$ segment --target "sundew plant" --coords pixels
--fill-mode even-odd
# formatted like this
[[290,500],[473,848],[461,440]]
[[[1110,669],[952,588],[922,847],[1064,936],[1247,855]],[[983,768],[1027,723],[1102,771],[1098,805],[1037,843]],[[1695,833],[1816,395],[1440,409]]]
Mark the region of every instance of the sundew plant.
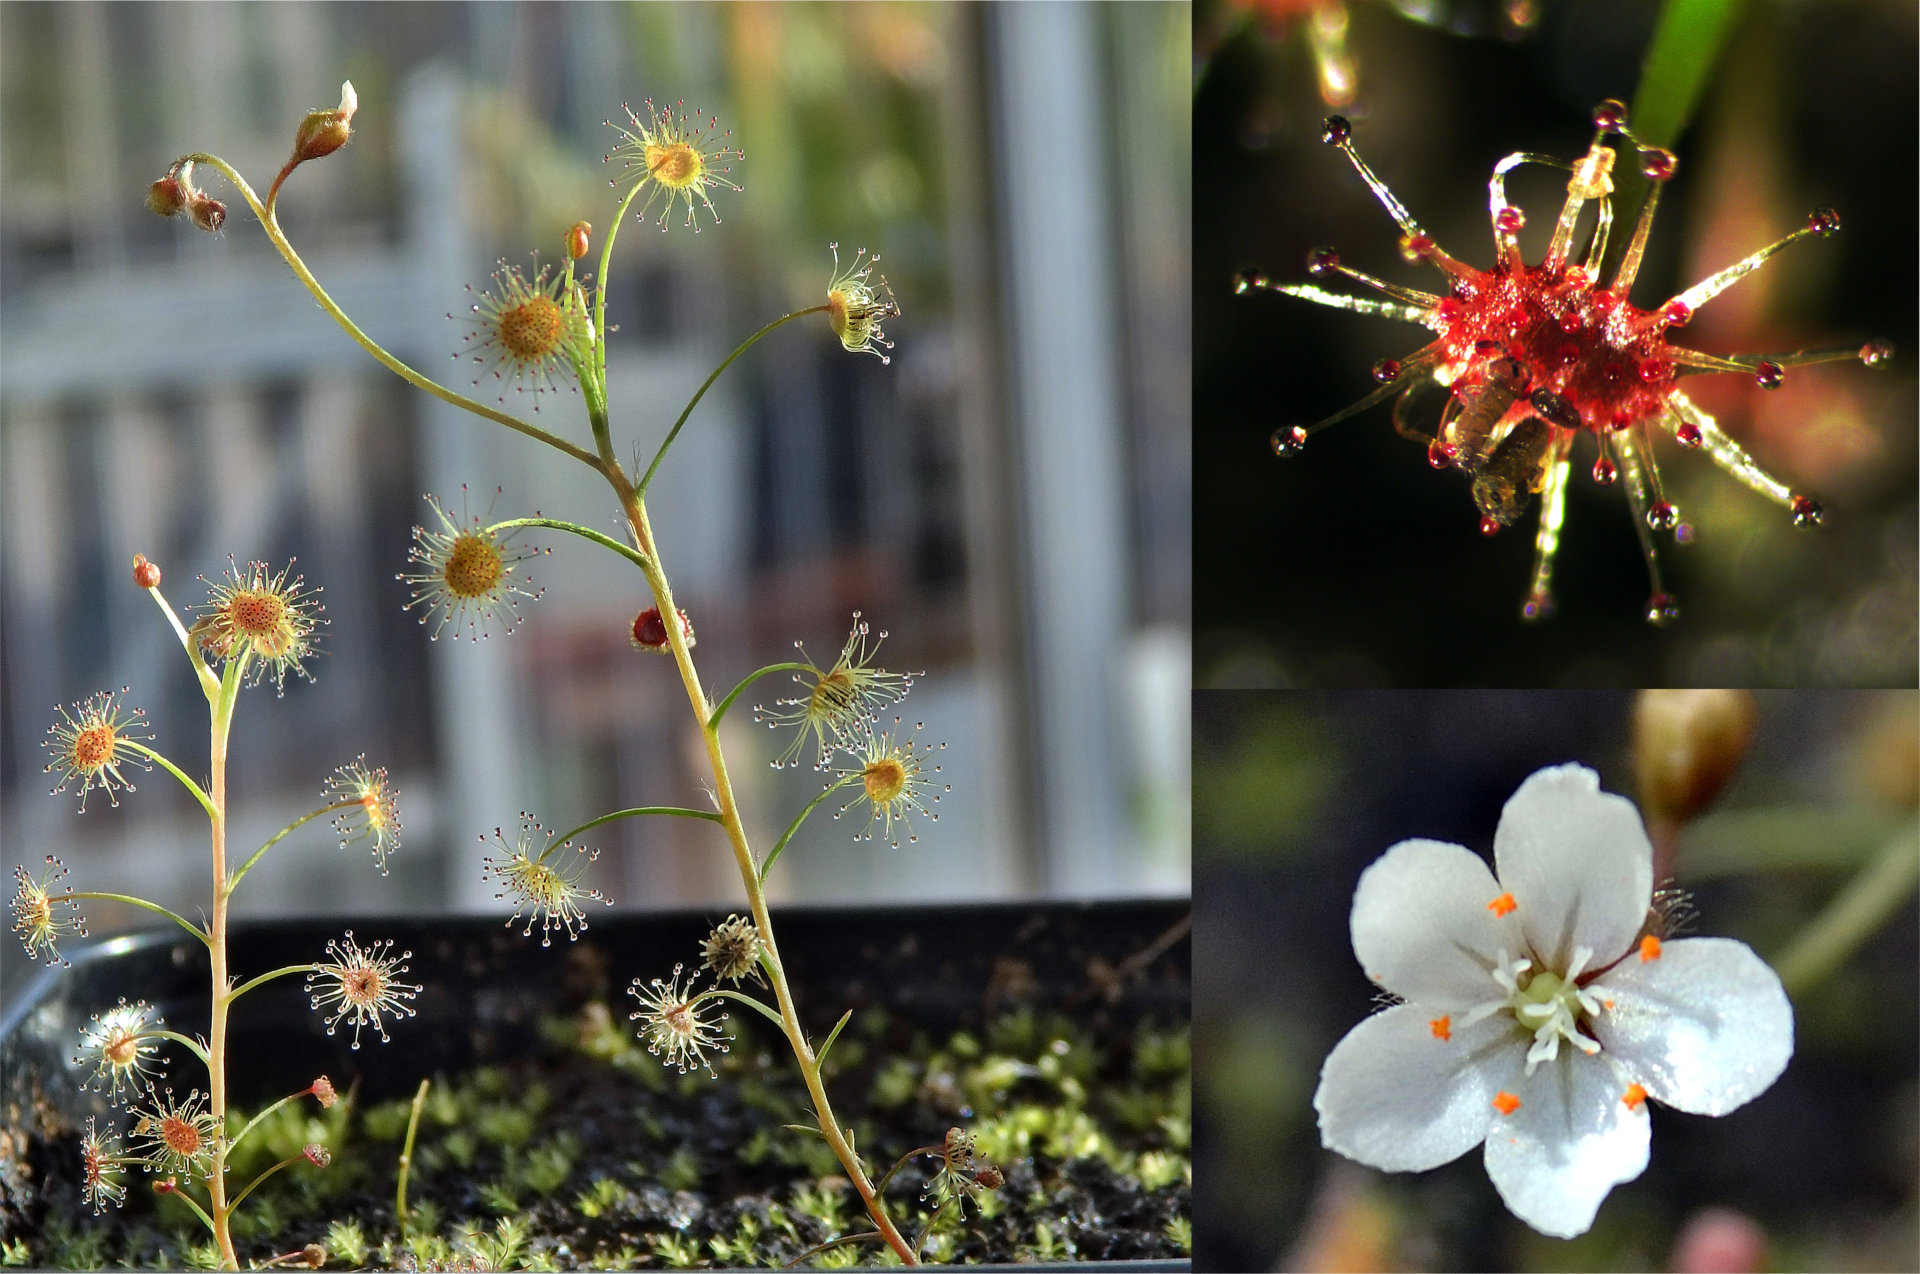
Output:
[[[261,198],[235,167],[209,153],[183,155],[149,191],[152,210],[216,232],[226,219],[226,207],[196,186],[196,169],[216,172],[238,191],[275,247],[323,309],[376,360],[424,392],[575,459],[604,478],[626,527],[620,539],[571,521],[537,515],[492,522],[429,496],[433,524],[416,528],[403,579],[432,635],[475,639],[516,626],[520,604],[538,596],[522,567],[536,551],[516,538],[534,527],[564,533],[625,560],[644,577],[653,601],[631,622],[631,644],[670,660],[685,689],[710,769],[710,807],[653,806],[616,810],[555,834],[527,814],[516,828],[493,831],[484,869],[523,935],[575,939],[590,923],[589,909],[612,902],[586,879],[597,852],[576,840],[614,819],[668,817],[710,821],[738,867],[749,914],[728,917],[682,965],[632,982],[634,1027],[645,1046],[676,1071],[706,1068],[729,1044],[723,1024],[730,1001],[769,1020],[790,1045],[812,1100],[817,1127],[868,1210],[874,1229],[841,1240],[884,1243],[901,1262],[916,1264],[920,1247],[897,1229],[851,1137],[834,1113],[822,1080],[821,1064],[847,1019],[816,1041],[796,1011],[766,901],[767,878],[803,821],[823,804],[851,820],[859,840],[912,841],[942,795],[938,743],[922,739],[920,726],[890,712],[912,687],[914,675],[877,666],[882,634],[856,614],[844,646],[825,667],[805,655],[763,666],[718,698],[707,691],[695,664],[696,618],[677,604],[649,517],[646,495],[706,390],[750,347],[787,323],[818,314],[846,350],[889,361],[886,324],[901,312],[874,255],[828,244],[821,303],[778,317],[747,337],[712,373],[669,426],[648,463],[623,464],[607,389],[606,279],[618,229],[629,214],[663,230],[722,220],[714,198],[741,189],[732,176],[745,155],[718,122],[679,103],[622,109],[606,164],[619,200],[591,273],[592,226],[577,221],[563,237],[558,264],[500,265],[485,293],[476,293],[460,317],[456,365],[479,400],[440,383],[383,350],[341,309],[295,251],[276,215],[276,195],[300,164],[332,154],[351,138],[358,98],[348,83],[336,108],[312,111],[299,126],[292,155]],[[719,732],[724,717],[757,680],[790,673],[794,690],[756,708],[761,721],[794,737],[773,764],[811,763],[822,777],[821,789],[769,848],[750,844]],[[586,429],[571,435],[505,409],[524,405],[536,416],[549,392],[574,388],[585,408]],[[997,1169],[968,1162],[981,1189],[998,1183]]]
[[[155,1193],[180,1197],[206,1227],[225,1267],[239,1268],[230,1228],[233,1214],[260,1183],[288,1166],[327,1167],[331,1151],[318,1141],[243,1182],[229,1174],[234,1154],[269,1114],[306,1096],[331,1108],[336,1092],[326,1075],[270,1104],[236,1132],[229,1129],[229,1018],[241,996],[279,978],[304,974],[313,1009],[326,1014],[328,1035],[350,1025],[355,1050],[366,1033],[387,1041],[389,1022],[414,1014],[409,1004],[422,988],[404,981],[411,952],[395,952],[387,940],[361,945],[350,930],[327,945],[324,959],[244,976],[229,963],[228,936],[232,901],[244,878],[271,849],[306,824],[330,815],[341,847],[364,839],[382,873],[401,836],[397,803],[386,772],[359,759],[338,768],[322,785],[322,803],[278,832],[235,866],[228,842],[228,742],[240,692],[268,680],[281,692],[288,672],[308,680],[323,608],[292,564],[276,570],[256,560],[210,582],[209,598],[189,626],[162,595],[160,566],[139,555],[133,561],[133,583],[151,595],[177,636],[209,707],[210,738],[205,787],[150,745],[143,711],[126,706],[127,690],[100,693],[60,711],[46,741],[55,794],[75,792],[82,808],[96,787],[113,803],[135,789],[128,772],[159,766],[184,784],[209,818],[213,890],[201,924],[141,897],[71,887],[67,868],[49,854],[38,873],[16,866],[12,925],[31,956],[61,964],[60,942],[88,932],[79,905],[85,899],[127,904],[166,916],[206,948],[210,959],[211,1007],[205,1034],[196,1037],[168,1028],[153,1004],[123,1000],[81,1029],[74,1064],[119,1112],[88,1118],[81,1146],[84,1196],[97,1213],[125,1201],[128,1169],[147,1172]],[[171,1049],[185,1049],[205,1074],[204,1085],[169,1073]]]

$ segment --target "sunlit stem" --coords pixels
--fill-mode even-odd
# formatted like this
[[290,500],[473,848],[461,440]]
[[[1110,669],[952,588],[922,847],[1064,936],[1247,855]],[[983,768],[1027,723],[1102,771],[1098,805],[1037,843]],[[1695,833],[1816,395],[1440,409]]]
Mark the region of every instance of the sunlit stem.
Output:
[[165,1039],[183,1045],[205,1064],[208,1060],[206,1049],[200,1042],[180,1033],[164,1029],[155,1029],[143,1033],[146,1036],[158,1039]]
[[691,818],[715,822],[720,822],[720,816],[715,811],[702,811],[682,807],[650,806],[625,809],[602,815],[583,824],[562,835],[554,837],[535,862],[544,862],[552,853],[583,833],[601,825],[621,819],[640,816],[657,815]]
[[1680,293],[1674,300],[1694,310],[1757,268],[1768,259],[1796,241],[1817,234],[1811,227],[1803,227]]
[[837,790],[855,782],[863,781],[864,775],[859,772],[844,776],[829,785],[809,802],[795,817],[773,847],[759,871],[760,880],[764,881],[784,849],[812,811],[825,801]]
[[1541,617],[1552,604],[1552,574],[1565,512],[1566,496],[1570,473],[1569,454],[1573,438],[1573,432],[1556,428],[1541,490],[1541,508],[1536,537],[1533,571],[1525,615],[1530,618]]
[[320,305],[363,348],[380,363],[410,383],[441,400],[533,438],[597,468],[599,464],[594,454],[542,429],[452,391],[398,360],[359,328],[330,297],[284,235],[272,213],[260,201],[241,175],[224,161],[209,154],[197,153],[184,157],[186,161],[204,163],[222,173],[248,203],[276,249]]
[[621,200],[612,222],[603,239],[599,273],[595,280],[595,304],[594,313],[596,376],[604,399],[606,379],[607,328],[605,322],[605,303],[607,282],[614,242],[629,206],[645,181],[641,181],[632,186]]
[[1510,271],[1517,272],[1523,265],[1516,234],[1504,233],[1498,226],[1499,213],[1513,206],[1507,199],[1504,188],[1506,175],[1520,165],[1529,163],[1571,171],[1572,163],[1549,156],[1527,152],[1516,152],[1504,158],[1496,164],[1489,182],[1489,214],[1494,227],[1495,245],[1502,262]]
[[1720,429],[1713,417],[1701,410],[1683,394],[1677,391],[1669,397],[1674,414],[1682,421],[1693,424],[1700,431],[1702,447],[1716,463],[1750,488],[1783,506],[1792,507],[1794,494],[1786,485],[1770,475],[1733,439]]
[[794,671],[798,672],[819,671],[812,664],[800,662],[785,662],[769,665],[761,668],[743,678],[713,710],[707,721],[709,729],[716,729],[727,711],[740,694],[755,681],[763,676],[782,671]]
[[191,635],[175,611],[162,595],[157,585],[145,590],[152,596],[174,630],[194,669],[196,678],[210,700],[218,695],[219,680],[207,665]]
[[1570,254],[1575,225],[1586,201],[1605,198],[1611,187],[1611,171],[1616,152],[1602,143],[1606,133],[1597,134],[1584,156],[1572,168],[1572,175],[1567,186],[1567,194],[1546,253],[1544,264],[1550,273],[1564,266]]
[[[1657,477],[1650,455],[1645,454],[1633,427],[1610,433],[1609,438],[1620,461],[1621,474],[1625,481],[1636,532],[1648,572],[1653,594],[1663,594],[1665,590],[1660,571],[1657,553],[1647,515],[1652,504],[1658,502]],[[1650,484],[1655,493],[1649,498]]]
[[121,738],[119,744],[154,761],[180,781],[209,815],[213,816],[215,812],[212,797],[161,753],[137,741]]
[[321,807],[302,816],[282,829],[267,841],[232,875],[229,888],[235,887],[253,865],[271,848],[294,831],[315,819],[336,811],[360,806],[361,802],[356,799],[347,799]]
[[1300,284],[1272,284],[1260,289],[1282,293],[1329,307],[1420,324],[1437,330],[1440,325],[1434,311],[1441,298],[1409,289],[1397,289],[1396,293],[1413,298],[1413,303],[1397,303],[1333,292],[1312,285]]
[[135,896],[99,891],[74,891],[49,900],[54,903],[75,899],[93,899],[117,902],[141,908],[170,919],[204,944],[210,940],[208,934],[196,925],[174,912],[158,904]]
[[305,974],[317,971],[323,966],[317,964],[310,963],[282,967],[257,976],[245,983],[234,988],[221,998],[229,1005],[246,993],[266,983],[282,977],[299,974]]
[[430,1082],[422,1078],[412,1103],[406,1133],[398,1164],[395,1210],[404,1240],[407,1236],[408,1220],[407,1198],[408,1182],[417,1132]]
[[578,536],[606,548],[620,555],[637,566],[644,566],[644,557],[630,546],[600,532],[565,520],[541,517],[529,517],[508,520],[494,524],[486,529],[490,532],[499,532],[521,527],[543,528],[561,530]]
[[1651,182],[1617,272],[1608,289],[1614,294],[1624,299],[1628,297],[1642,263],[1653,220],[1664,182]]
[[1775,964],[1787,993],[1798,998],[1837,971],[1847,958],[1894,916],[1906,909],[1920,875],[1920,824],[1909,823],[1857,874],[1797,936]]
[[761,1001],[748,994],[736,990],[715,988],[704,993],[692,1002],[696,1003],[707,998],[723,998],[733,1000],[751,1007],[784,1032],[785,1024],[778,1012]]
[[702,397],[728,367],[762,338],[787,322],[812,314],[826,312],[829,307],[823,304],[790,313],[770,322],[743,341],[714,370],[691,398],[666,436],[644,474],[635,486],[637,497],[643,500],[655,473],[681,429]]
[[[1407,236],[1421,236],[1431,240],[1406,209],[1360,157],[1349,139],[1339,144],[1339,149],[1345,154],[1361,177]],[[1450,274],[1461,274],[1465,268],[1439,248],[1437,244],[1433,244],[1424,258]]]
[[1350,417],[1361,413],[1404,389],[1407,383],[1404,376],[1381,386],[1363,398],[1338,412],[1307,427],[1305,432],[1310,435]]
[[[252,653],[248,645],[225,663],[218,696],[211,703],[209,759],[212,876],[214,887],[212,915],[208,931],[211,986],[211,1017],[208,1038],[209,1108],[216,1127],[224,1129],[227,1115],[226,1062],[227,1022],[230,1003],[227,934],[231,888],[226,861],[228,748],[233,714]],[[226,1269],[240,1268],[229,1228],[231,1210],[226,1199],[227,1145],[221,1140],[214,1146],[214,1159],[208,1182],[211,1222]]]
[[1610,199],[1603,198],[1598,203],[1593,237],[1583,264],[1592,277],[1597,278],[1609,239],[1614,218]]

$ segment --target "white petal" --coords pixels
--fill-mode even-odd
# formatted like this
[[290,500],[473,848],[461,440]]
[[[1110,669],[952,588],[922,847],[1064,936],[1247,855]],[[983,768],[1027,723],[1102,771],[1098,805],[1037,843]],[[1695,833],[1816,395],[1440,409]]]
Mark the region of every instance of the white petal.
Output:
[[1516,1083],[1523,1066],[1526,1038],[1505,1014],[1468,1026],[1450,1024],[1451,1039],[1438,1039],[1430,1024],[1439,1014],[1420,1006],[1400,1003],[1363,1021],[1347,1034],[1326,1059],[1314,1100],[1324,1145],[1352,1159],[1388,1171],[1421,1171],[1455,1160],[1483,1140],[1495,1113],[1490,1103],[1497,1092]]
[[1512,1114],[1496,1117],[1487,1137],[1485,1159],[1488,1173],[1511,1212],[1540,1233],[1569,1239],[1590,1229],[1599,1206],[1614,1185],[1639,1177],[1648,1163],[1650,1128],[1645,1102],[1630,1108],[1623,1099],[1630,1081],[1621,1067],[1603,1053],[1592,1058],[1574,1049],[1563,1049],[1556,1062],[1544,1065],[1510,1089],[1522,1102]]
[[1657,959],[1643,961],[1636,952],[1588,987],[1602,1002],[1603,1012],[1592,1021],[1601,1044],[1658,1100],[1683,1111],[1708,1115],[1727,1114],[1765,1091],[1782,1072],[1793,1052],[1793,1014],[1778,977],[1747,945],[1730,939],[1696,938],[1665,942]]
[[1609,963],[1626,950],[1639,932],[1652,898],[1651,847],[1637,809],[1623,797],[1598,791],[1598,775],[1582,766],[1568,765],[1538,771],[1526,780],[1504,808],[1494,841],[1497,876],[1518,905],[1514,914],[1533,949],[1549,968],[1565,969],[1576,945],[1592,948],[1595,966]]
[[1361,874],[1350,922],[1354,950],[1367,977],[1405,999],[1443,1009],[1463,1009],[1500,996],[1490,972],[1503,950],[1517,957],[1523,934],[1510,916],[1498,916],[1487,906],[1503,893],[1483,859],[1462,846],[1426,840],[1408,840],[1393,846]]

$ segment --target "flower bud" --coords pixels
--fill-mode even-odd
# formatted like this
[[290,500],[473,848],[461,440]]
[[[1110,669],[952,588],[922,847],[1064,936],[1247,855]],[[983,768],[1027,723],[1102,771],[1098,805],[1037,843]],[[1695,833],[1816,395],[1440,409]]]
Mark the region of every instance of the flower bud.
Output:
[[303,1149],[303,1155],[310,1163],[323,1168],[329,1166],[332,1160],[332,1155],[326,1147],[318,1143],[308,1143]]
[[327,1076],[323,1075],[316,1079],[310,1087],[309,1091],[319,1102],[323,1109],[330,1108],[337,1099],[336,1090]]
[[161,569],[143,555],[136,554],[133,562],[135,582],[139,587],[150,590],[158,587],[161,580]]
[[226,217],[226,208],[224,204],[202,193],[196,192],[188,199],[187,210],[195,225],[210,233],[219,231]]
[[590,247],[591,225],[585,221],[578,221],[570,227],[566,237],[566,248],[570,259],[578,260],[586,255]]
[[350,82],[343,82],[340,103],[337,108],[312,111],[304,118],[298,130],[290,165],[325,156],[338,149],[349,140],[352,132],[350,122],[357,109],[357,96]]
[[[658,607],[648,607],[639,613],[632,626],[631,641],[635,648],[650,650],[661,653],[670,653],[668,635]],[[696,643],[693,627],[684,610],[678,610],[683,637],[687,647],[692,648]]]
[[170,174],[151,184],[147,194],[147,204],[155,214],[165,217],[175,216],[187,208],[188,192],[181,182]]
[[1637,698],[1633,716],[1634,759],[1642,805],[1652,820],[1683,823],[1697,816],[1717,795],[1745,755],[1757,712],[1752,697],[1744,691],[1717,689],[1694,690],[1647,690]]

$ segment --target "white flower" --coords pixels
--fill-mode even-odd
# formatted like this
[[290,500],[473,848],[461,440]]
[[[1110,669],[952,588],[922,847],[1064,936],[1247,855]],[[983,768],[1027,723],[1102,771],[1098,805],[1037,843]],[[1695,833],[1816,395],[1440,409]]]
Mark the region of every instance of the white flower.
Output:
[[1652,897],[1651,848],[1636,808],[1622,797],[1601,793],[1593,771],[1568,764],[1532,774],[1506,804],[1495,838],[1496,875],[1465,847],[1420,839],[1397,843],[1361,875],[1350,920],[1354,950],[1369,979],[1404,1000],[1358,1024],[1327,1057],[1315,1101],[1324,1145],[1350,1158],[1386,1171],[1422,1171],[1445,1164],[1484,1142],[1488,1174],[1511,1212],[1543,1234],[1567,1238],[1586,1232],[1610,1188],[1639,1176],[1649,1160],[1648,1097],[1692,1114],[1722,1115],[1757,1097],[1781,1074],[1793,1051],[1792,1011],[1777,976],[1742,942],[1706,938],[1667,940],[1643,931]]

